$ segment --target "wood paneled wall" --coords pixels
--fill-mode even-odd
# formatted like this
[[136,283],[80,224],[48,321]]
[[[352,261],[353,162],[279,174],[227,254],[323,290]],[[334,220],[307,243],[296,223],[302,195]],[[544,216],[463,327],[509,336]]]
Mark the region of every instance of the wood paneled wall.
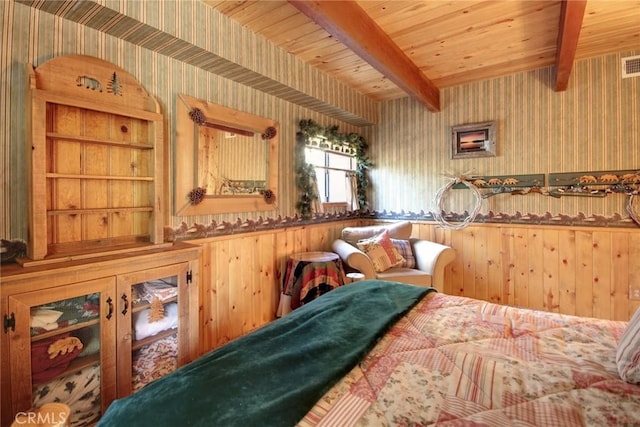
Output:
[[440,229],[431,223],[416,223],[414,227],[414,235],[452,246],[457,252],[457,260],[448,267],[445,293],[466,296],[498,303],[526,307],[567,314],[617,320],[628,320],[640,305],[640,229],[578,228],[574,227],[489,224],[472,225],[462,230],[453,231]]
[[[442,229],[432,222],[413,222],[413,236],[451,245],[457,252],[457,260],[447,268],[445,288],[439,291],[449,294],[466,296],[503,304],[522,306],[568,314],[626,321],[640,305],[640,229],[573,228],[569,227],[479,224],[455,231]],[[200,272],[200,340],[203,353],[274,320],[286,261],[291,254],[298,252],[331,250],[331,242],[338,237],[344,226],[366,225],[371,220],[351,220],[195,240],[202,248]]]
[[295,253],[313,251],[331,251],[331,242],[339,237],[343,227],[363,224],[363,220],[349,220],[250,233],[195,240],[190,242],[200,244],[203,248],[200,261],[200,336],[201,350],[204,352],[245,334],[275,319],[275,313],[278,305],[283,274],[289,256]]

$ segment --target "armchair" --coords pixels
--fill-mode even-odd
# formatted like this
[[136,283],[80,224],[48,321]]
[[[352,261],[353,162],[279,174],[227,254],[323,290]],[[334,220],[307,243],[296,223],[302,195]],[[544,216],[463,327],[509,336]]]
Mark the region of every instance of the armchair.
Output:
[[[395,223],[360,227],[347,227],[342,230],[342,238],[334,241],[332,245],[333,251],[338,254],[348,270],[356,270],[363,274],[366,279],[375,279],[395,281],[425,286],[432,286],[438,289],[442,290],[444,286],[444,277],[445,267],[455,259],[455,250],[448,246],[425,240],[411,238],[412,225],[408,220]],[[385,230],[389,231],[391,239],[408,240],[411,244],[411,248],[416,261],[416,268],[394,267],[382,272],[376,272],[373,263],[366,253],[357,247],[357,242],[378,235]]]

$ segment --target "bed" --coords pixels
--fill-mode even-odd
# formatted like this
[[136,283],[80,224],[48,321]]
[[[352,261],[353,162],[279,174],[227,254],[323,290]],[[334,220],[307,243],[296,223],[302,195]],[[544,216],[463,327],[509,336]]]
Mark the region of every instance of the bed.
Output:
[[[280,319],[207,354],[128,397],[113,402],[97,425],[120,426],[135,420],[135,426],[344,426],[466,425],[571,426],[640,425],[640,387],[638,383],[638,332],[630,334],[626,323],[578,317],[505,306],[439,293],[432,289],[393,282],[366,280],[336,289]],[[630,323],[640,323],[638,313]]]

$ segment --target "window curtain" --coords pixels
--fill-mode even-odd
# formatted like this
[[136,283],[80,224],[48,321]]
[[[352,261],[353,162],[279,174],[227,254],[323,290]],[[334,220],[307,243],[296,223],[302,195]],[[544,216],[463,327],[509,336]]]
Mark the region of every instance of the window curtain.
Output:
[[346,181],[346,186],[347,206],[352,210],[359,210],[360,208],[358,196],[358,189],[357,178],[356,173],[352,172],[345,173]]
[[311,208],[312,212],[319,213],[324,213],[323,206],[320,200],[320,193],[316,173],[312,173],[310,177],[311,185],[312,188],[315,193],[316,197],[313,199]]

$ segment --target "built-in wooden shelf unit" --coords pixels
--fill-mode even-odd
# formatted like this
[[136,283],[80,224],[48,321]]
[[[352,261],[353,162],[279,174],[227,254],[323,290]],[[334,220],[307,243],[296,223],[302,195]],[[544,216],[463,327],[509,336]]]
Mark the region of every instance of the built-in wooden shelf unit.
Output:
[[142,249],[163,243],[163,170],[164,158],[163,135],[163,118],[158,105],[133,76],[113,64],[90,56],[71,55],[53,58],[38,67],[28,66],[28,96],[30,112],[27,140],[31,145],[28,177],[30,181],[28,259],[20,263],[55,261],[99,255],[114,251]]

